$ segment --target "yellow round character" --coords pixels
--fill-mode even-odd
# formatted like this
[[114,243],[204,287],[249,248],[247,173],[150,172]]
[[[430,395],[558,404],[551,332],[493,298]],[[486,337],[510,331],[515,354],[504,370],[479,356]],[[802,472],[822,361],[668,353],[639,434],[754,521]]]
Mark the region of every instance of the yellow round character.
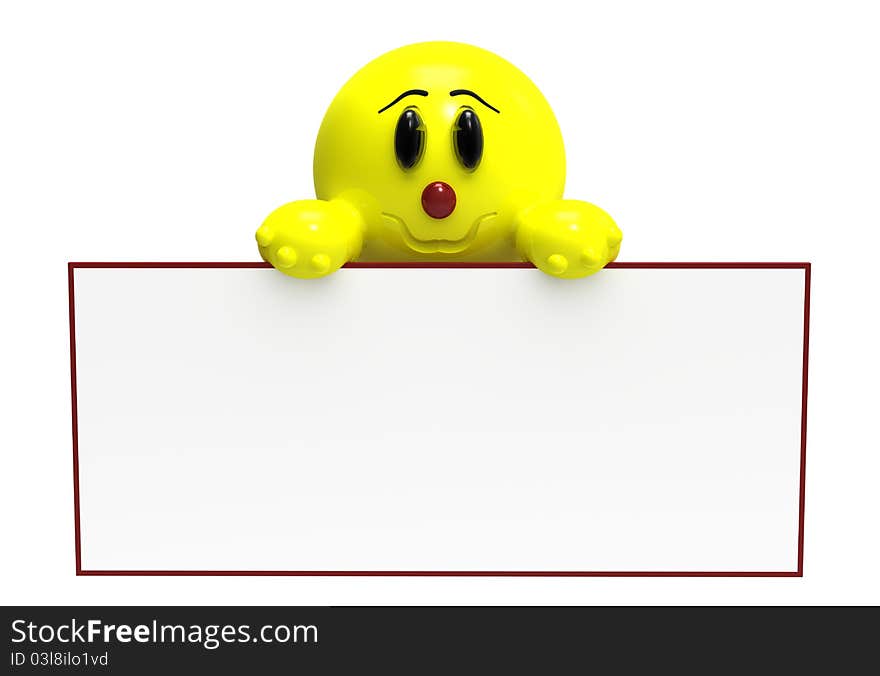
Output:
[[580,278],[598,271],[617,256],[623,234],[605,212],[590,203],[562,199],[565,174],[563,139],[553,112],[540,91],[519,69],[488,51],[460,43],[430,42],[402,47],[377,58],[354,75],[333,99],[319,130],[314,157],[315,200],[296,201],[274,210],[255,233],[262,257],[280,271],[299,278],[322,277],[350,261],[530,261],[550,276]]

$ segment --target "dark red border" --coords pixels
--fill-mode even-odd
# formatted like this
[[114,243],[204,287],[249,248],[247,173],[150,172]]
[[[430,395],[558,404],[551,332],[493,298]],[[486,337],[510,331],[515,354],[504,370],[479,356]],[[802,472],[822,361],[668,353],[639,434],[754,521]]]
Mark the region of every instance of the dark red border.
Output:
[[[800,469],[797,569],[792,571],[296,571],[224,570],[86,570],[82,569],[81,544],[77,402],[75,318],[74,269],[82,268],[269,268],[266,262],[68,262],[68,275],[73,461],[74,530],[76,576],[327,576],[470,577],[803,577],[808,375],[810,310],[811,264],[807,262],[613,262],[606,267],[637,269],[803,269],[805,274]],[[387,263],[347,263],[347,268],[492,268],[515,269],[533,268],[533,264],[514,262],[489,263],[434,262],[391,262]]]

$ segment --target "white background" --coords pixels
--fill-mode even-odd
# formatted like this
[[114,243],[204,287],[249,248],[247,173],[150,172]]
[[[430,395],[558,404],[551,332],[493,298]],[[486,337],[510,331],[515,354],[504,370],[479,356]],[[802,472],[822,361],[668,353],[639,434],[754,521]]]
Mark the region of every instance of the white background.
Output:
[[[478,3],[449,1],[438,3],[151,3],[147,4],[3,2],[0,14],[0,194],[2,327],[0,356],[3,550],[0,560],[0,598],[6,603],[879,603],[878,468],[877,248],[880,241],[880,92],[877,82],[879,8],[874,2],[582,2]],[[562,125],[568,156],[567,194],[595,202],[612,213],[626,234],[620,260],[809,260],[814,262],[805,577],[801,579],[114,579],[73,577],[66,272],[66,260],[255,260],[253,231],[269,210],[288,200],[311,195],[311,146],[326,105],[346,77],[375,54],[420,39],[455,39],[485,46],[523,68],[547,95]]]
[[549,278],[536,269],[346,269],[316,284],[292,280],[269,269],[86,269],[75,270],[78,437],[83,570],[726,571],[796,571],[801,444],[804,269],[613,269],[580,283]]

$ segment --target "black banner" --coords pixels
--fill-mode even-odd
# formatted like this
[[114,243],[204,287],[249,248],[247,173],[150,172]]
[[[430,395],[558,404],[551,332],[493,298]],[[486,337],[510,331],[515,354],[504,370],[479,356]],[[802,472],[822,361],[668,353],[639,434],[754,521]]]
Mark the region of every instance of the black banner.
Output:
[[436,673],[577,673],[581,672],[618,673],[687,669],[709,674],[734,668],[757,672],[788,673],[799,664],[815,666],[818,652],[832,655],[835,673],[851,673],[877,662],[870,652],[879,622],[876,608],[737,608],[353,607],[13,607],[1,610],[7,639],[7,673],[212,673]]

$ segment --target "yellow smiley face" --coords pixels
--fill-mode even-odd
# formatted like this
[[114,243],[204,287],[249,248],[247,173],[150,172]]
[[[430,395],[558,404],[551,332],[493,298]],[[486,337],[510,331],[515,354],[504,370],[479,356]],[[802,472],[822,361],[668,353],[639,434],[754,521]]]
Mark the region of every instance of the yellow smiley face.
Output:
[[505,207],[518,195],[528,195],[531,201],[560,199],[566,170],[562,137],[552,110],[538,88],[517,68],[490,52],[461,43],[429,42],[398,48],[368,63],[343,86],[329,107],[318,134],[314,158],[315,189],[319,199],[330,200],[344,197],[371,204],[370,237],[378,238],[393,249],[413,255],[439,257],[480,250],[511,235],[511,211]]

